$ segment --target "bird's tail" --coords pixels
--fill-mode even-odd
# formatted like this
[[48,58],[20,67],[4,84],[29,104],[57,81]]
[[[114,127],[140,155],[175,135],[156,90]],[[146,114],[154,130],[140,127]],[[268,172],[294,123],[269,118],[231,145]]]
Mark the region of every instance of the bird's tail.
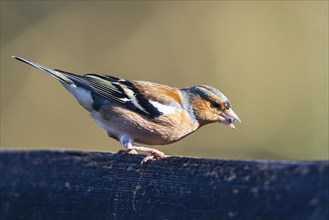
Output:
[[13,58],[20,61],[30,65],[52,76],[61,82],[62,82],[69,85],[75,85],[73,81],[67,77],[62,73],[53,69],[48,68],[43,66],[39,64],[28,60],[17,56],[12,56],[12,58]]

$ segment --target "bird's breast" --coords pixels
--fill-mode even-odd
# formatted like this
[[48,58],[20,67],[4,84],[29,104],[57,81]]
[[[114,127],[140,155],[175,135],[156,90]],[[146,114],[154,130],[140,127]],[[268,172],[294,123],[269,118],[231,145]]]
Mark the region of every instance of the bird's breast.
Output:
[[155,119],[149,119],[130,110],[114,105],[110,105],[105,108],[102,108],[98,111],[92,111],[91,114],[97,124],[107,131],[112,136],[114,136],[119,139],[122,135],[128,136],[138,143],[150,145],[162,145],[177,141],[187,135],[196,130],[199,126],[198,124],[192,124],[187,113],[181,110],[168,114],[163,115]]

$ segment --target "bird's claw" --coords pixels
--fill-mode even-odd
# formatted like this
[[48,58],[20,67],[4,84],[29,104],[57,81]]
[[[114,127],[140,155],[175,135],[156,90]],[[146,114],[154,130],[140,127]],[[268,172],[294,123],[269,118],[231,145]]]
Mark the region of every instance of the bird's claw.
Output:
[[143,164],[149,161],[150,160],[158,159],[159,158],[163,158],[167,156],[162,152],[154,149],[150,152],[151,154],[145,157],[144,158],[141,163],[142,164]]

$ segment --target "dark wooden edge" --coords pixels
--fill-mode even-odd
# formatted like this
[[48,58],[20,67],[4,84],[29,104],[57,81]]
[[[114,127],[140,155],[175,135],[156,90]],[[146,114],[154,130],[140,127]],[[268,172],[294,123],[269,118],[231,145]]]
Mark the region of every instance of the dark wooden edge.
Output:
[[74,151],[0,151],[0,169],[1,173],[0,192],[0,219],[287,219],[291,220],[312,219],[328,219],[329,161],[308,161],[226,160],[180,157],[170,157],[141,164],[142,155],[128,155],[96,152]]

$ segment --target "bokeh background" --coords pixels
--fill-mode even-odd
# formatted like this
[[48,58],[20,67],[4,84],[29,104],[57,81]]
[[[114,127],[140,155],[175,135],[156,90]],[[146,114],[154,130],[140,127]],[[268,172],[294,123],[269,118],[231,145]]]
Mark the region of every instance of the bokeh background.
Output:
[[179,142],[158,148],[170,155],[181,155],[201,157],[247,159],[286,159],[309,160],[328,159],[328,1],[214,1],[206,2],[190,1],[176,2],[124,1],[120,2],[102,1],[1,1],[1,149],[72,149],[115,152],[122,148],[117,142],[108,138],[104,131],[96,125],[88,114],[57,81],[39,71],[12,59],[11,55],[18,55],[51,67],[78,73],[102,73],[129,79],[147,80],[179,87],[200,84],[207,84],[219,88],[231,101],[234,109],[243,122],[234,130],[219,124],[209,125]]

